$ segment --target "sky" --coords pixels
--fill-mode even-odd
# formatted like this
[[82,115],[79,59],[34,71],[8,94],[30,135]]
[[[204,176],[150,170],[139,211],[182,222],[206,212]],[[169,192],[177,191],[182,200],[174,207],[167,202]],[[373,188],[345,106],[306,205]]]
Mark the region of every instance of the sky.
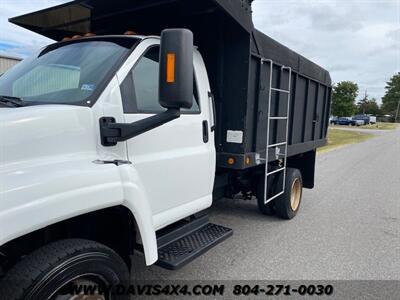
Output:
[[[375,97],[380,103],[380,98],[384,95],[386,82],[396,73],[400,71],[400,0],[254,0],[253,5],[253,19],[257,28],[276,40],[315,62],[330,71],[332,79],[335,83],[345,80],[355,81],[359,86],[360,90],[359,98],[363,97],[366,91],[370,97]],[[8,18],[66,2],[61,0],[0,0],[0,54],[25,57],[53,41],[9,23]]]

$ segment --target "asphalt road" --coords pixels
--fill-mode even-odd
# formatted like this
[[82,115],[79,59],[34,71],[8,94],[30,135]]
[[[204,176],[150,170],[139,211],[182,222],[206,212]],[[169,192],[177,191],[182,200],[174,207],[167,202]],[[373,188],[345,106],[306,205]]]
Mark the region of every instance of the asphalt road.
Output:
[[400,280],[400,130],[384,132],[363,143],[348,146],[319,155],[317,160],[316,187],[312,190],[305,190],[301,210],[295,219],[287,221],[261,215],[254,200],[250,201],[225,199],[217,202],[210,211],[212,222],[233,228],[234,235],[188,265],[177,271],[167,271],[156,266],[144,267],[143,257],[136,255],[133,261],[134,279],[195,280],[281,279],[306,280],[324,279],[328,280],[371,279],[389,279]]

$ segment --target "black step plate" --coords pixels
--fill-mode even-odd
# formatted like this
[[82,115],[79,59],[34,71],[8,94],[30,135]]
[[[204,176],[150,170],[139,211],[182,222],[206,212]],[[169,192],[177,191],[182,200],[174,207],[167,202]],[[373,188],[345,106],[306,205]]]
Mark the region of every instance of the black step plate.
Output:
[[200,228],[158,249],[158,256],[159,258],[156,264],[164,268],[172,270],[178,269],[207,251],[233,234],[232,229],[222,226],[210,223],[208,223]]

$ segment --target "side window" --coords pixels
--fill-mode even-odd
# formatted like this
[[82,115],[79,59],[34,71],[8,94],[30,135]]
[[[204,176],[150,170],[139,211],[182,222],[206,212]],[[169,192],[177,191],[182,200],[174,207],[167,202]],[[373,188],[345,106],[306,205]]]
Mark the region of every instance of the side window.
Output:
[[[147,50],[147,51],[139,60],[130,72],[121,85],[121,90],[124,112],[127,113],[159,113],[166,110],[159,104],[158,99],[159,62],[159,47],[155,46]],[[194,99],[192,108],[188,109],[183,109],[182,112],[195,113],[199,113],[200,110],[197,97],[196,84],[194,84],[194,91],[193,95]]]

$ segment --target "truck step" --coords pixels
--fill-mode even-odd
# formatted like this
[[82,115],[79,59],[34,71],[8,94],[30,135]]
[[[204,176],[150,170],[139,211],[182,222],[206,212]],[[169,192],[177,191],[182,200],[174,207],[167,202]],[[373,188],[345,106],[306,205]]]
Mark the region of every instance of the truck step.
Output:
[[190,222],[170,232],[169,232],[158,238],[158,260],[155,265],[171,270],[175,270],[183,266],[206,252],[233,234],[232,229],[211,223],[209,223],[207,217],[204,217]]

